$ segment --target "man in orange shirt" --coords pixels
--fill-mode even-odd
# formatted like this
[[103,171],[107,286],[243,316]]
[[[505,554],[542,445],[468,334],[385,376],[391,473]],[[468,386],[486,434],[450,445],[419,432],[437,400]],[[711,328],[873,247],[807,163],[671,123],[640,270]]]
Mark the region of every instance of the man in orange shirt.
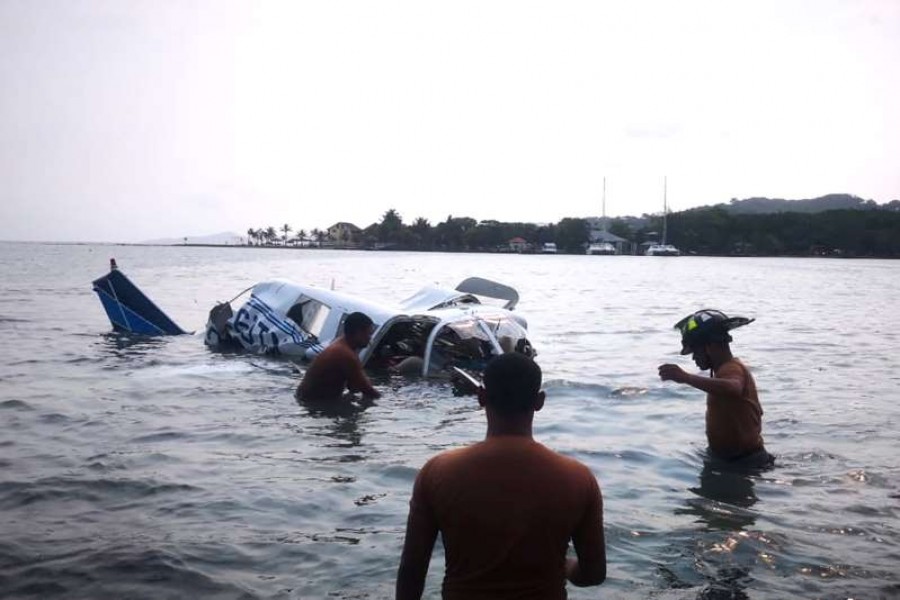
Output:
[[[444,599],[484,599],[513,598],[551,600],[566,598],[566,579],[577,586],[599,585],[606,577],[606,558],[601,495],[597,480],[585,465],[547,449],[532,438],[533,415],[543,407],[545,396],[541,388],[541,370],[530,358],[518,353],[508,353],[492,359],[484,373],[484,387],[478,390],[479,404],[486,409],[487,429],[486,440],[464,448],[444,452],[428,461],[419,473],[414,486],[396,588],[397,600],[421,598],[435,538],[440,531],[445,551],[445,570],[442,589]],[[571,539],[577,558],[565,558]]]
[[691,354],[698,367],[703,370],[710,369],[713,376],[707,377],[687,373],[675,364],[664,364],[659,367],[659,378],[691,386],[707,393],[706,430],[710,453],[713,457],[750,466],[764,466],[772,462],[773,458],[765,449],[761,432],[763,411],[759,402],[755,381],[746,366],[731,354],[730,345],[732,338],[728,331],[750,323],[754,320],[741,317],[728,317],[718,310],[701,310],[679,321],[675,326],[682,334],[682,355]]
[[306,372],[295,394],[298,400],[310,402],[331,402],[341,399],[346,388],[352,393],[361,392],[364,398],[379,398],[380,394],[372,385],[364,371],[358,352],[369,344],[374,331],[374,324],[368,316],[360,312],[354,312],[347,316],[344,322],[344,332],[313,360]]

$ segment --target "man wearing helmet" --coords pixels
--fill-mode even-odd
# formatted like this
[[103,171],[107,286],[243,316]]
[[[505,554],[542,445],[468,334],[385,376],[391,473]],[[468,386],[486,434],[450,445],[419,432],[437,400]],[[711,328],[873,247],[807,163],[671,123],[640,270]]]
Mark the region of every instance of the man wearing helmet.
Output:
[[772,457],[766,452],[761,433],[763,411],[758,399],[755,381],[746,366],[732,355],[729,343],[733,340],[728,331],[750,323],[754,320],[741,317],[728,317],[718,310],[701,310],[679,321],[675,326],[682,334],[682,355],[690,354],[699,368],[711,370],[711,377],[687,373],[676,364],[664,364],[659,367],[659,375],[662,380],[689,385],[707,393],[706,430],[710,453],[715,457],[729,461],[738,461],[761,465],[772,462]]

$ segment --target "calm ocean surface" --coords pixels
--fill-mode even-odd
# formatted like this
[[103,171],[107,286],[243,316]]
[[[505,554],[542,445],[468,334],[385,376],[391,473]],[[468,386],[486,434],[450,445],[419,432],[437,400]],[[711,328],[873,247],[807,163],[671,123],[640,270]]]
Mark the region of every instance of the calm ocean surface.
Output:
[[[339,252],[335,251],[0,244],[0,597],[16,598],[391,598],[411,486],[418,468],[434,453],[481,439],[485,423],[472,398],[455,398],[446,384],[377,380],[385,396],[370,408],[335,414],[312,413],[291,398],[299,375],[288,361],[207,351],[200,335],[136,341],[114,335],[89,282],[106,272],[109,257],[183,327],[202,331],[209,308],[264,278],[283,277],[390,301],[399,300],[428,282],[451,286],[474,274],[516,286],[544,374],[548,402],[536,419],[536,436],[543,444],[588,464],[601,482],[605,500],[609,576],[602,588],[570,589],[570,598],[900,598],[900,308],[900,262],[798,259],[730,259]],[[703,394],[657,380],[656,365],[673,361],[689,367],[672,326],[682,315],[706,306],[759,319],[735,333],[734,350],[755,372],[765,413],[764,436],[778,466],[758,477],[704,470]],[[438,598],[444,556],[436,548],[426,594]]]

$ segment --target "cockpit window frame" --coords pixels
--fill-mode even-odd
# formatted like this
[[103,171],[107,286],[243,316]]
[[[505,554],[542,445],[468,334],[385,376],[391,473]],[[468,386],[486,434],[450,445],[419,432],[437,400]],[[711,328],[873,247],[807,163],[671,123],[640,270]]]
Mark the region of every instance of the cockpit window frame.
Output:
[[[318,299],[303,295],[299,297],[287,312],[286,315],[301,331],[317,339],[321,337],[323,331],[331,315],[334,308]],[[308,318],[305,307],[308,303],[317,305],[315,314]],[[299,309],[301,317],[299,321],[295,318],[295,310]]]

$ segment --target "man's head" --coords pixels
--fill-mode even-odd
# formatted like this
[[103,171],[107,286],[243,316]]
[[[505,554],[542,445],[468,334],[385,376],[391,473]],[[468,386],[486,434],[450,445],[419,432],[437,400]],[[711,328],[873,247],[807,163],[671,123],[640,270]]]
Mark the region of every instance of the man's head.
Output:
[[484,388],[478,392],[480,404],[500,416],[509,417],[532,414],[542,408],[545,396],[541,389],[542,375],[540,367],[530,358],[520,353],[513,352],[503,354],[490,360],[484,372]]
[[355,312],[348,315],[344,322],[344,338],[351,347],[355,349],[362,349],[368,345],[374,332],[374,323],[366,314],[359,312]]
[[676,323],[675,327],[682,333],[682,355],[691,354],[698,367],[703,370],[714,368],[719,364],[730,358],[730,344],[732,338],[728,331],[748,324],[756,320],[743,317],[728,317],[719,310],[705,309],[694,313]]

